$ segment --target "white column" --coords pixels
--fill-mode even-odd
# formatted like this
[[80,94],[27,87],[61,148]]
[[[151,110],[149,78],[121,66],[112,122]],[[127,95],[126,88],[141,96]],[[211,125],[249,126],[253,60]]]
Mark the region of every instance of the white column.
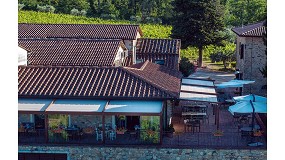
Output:
[[71,127],[71,115],[68,115],[68,127]]
[[30,122],[33,123],[35,122],[35,119],[33,114],[30,114]]

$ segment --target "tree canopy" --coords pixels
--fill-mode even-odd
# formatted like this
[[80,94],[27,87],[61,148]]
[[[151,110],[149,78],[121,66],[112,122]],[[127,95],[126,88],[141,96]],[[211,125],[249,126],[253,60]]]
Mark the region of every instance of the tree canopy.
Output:
[[199,48],[199,62],[198,64],[200,68],[202,65],[202,53],[203,47],[212,44],[217,45],[221,45],[222,41],[226,39],[226,36],[222,33],[225,29],[224,20],[223,22],[224,14],[223,9],[224,9],[219,0],[213,1],[215,0],[187,0],[189,1],[181,0],[175,0],[173,4],[174,4],[174,10],[177,11],[173,21],[172,37],[181,39],[182,43],[182,48],[186,48],[189,46],[193,46]]

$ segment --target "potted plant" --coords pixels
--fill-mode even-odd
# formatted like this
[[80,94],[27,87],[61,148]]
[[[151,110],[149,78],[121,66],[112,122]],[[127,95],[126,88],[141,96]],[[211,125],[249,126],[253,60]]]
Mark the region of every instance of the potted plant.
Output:
[[165,132],[166,136],[172,138],[173,136],[173,132],[175,132],[175,129],[173,128],[173,124],[171,124],[165,128]]
[[223,136],[223,131],[219,130],[217,130],[213,133],[214,135],[215,136]]
[[258,130],[254,130],[253,132],[253,136],[258,137],[262,136],[262,131]]

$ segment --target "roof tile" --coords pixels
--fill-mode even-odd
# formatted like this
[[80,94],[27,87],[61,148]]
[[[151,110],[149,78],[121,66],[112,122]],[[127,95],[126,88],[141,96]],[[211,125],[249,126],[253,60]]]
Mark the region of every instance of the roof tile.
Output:
[[88,65],[95,66],[113,66],[115,58],[120,46],[122,46],[121,40],[99,40],[94,39],[90,40],[86,39],[18,39],[18,45],[26,48],[31,51],[28,58],[29,65],[69,65],[90,66]]
[[115,39],[132,40],[136,39],[137,33],[138,31],[142,36],[142,32],[138,25],[122,25],[100,24],[25,24],[21,23],[19,24],[18,25],[18,37],[21,38],[79,38],[102,39]]
[[[124,68],[120,67],[87,67],[65,66],[18,66],[18,93],[19,97],[36,97],[65,98],[72,97],[95,98],[128,98],[143,99],[148,98],[161,99],[178,97],[180,85],[180,75],[172,73],[167,74],[167,69],[163,69],[160,65],[152,64],[149,62],[145,62],[145,68],[142,68],[137,71],[133,71],[139,69],[128,67]],[[151,78],[152,74],[157,74],[160,79]],[[149,68],[156,68],[151,72]]]
[[149,61],[154,63],[156,59],[157,60],[163,60],[165,61],[164,65],[172,69],[178,69],[179,60],[181,43],[180,39],[157,39],[141,38],[137,40],[136,51],[136,55],[137,59],[141,59],[144,61],[149,60]]
[[263,27],[264,22],[263,20],[263,22],[255,23],[256,24],[251,24],[246,26],[233,28],[232,31],[236,33],[236,34],[240,36],[243,36],[248,37],[246,36],[253,37],[260,37],[264,34],[262,33],[266,33],[266,29],[264,25]]

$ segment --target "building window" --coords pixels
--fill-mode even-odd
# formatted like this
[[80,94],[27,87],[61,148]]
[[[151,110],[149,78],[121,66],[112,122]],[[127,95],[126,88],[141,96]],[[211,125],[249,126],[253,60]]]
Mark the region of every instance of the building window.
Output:
[[143,59],[136,59],[136,63],[142,63],[143,61]]
[[165,64],[165,60],[155,60],[155,63],[160,65],[164,65]]
[[243,59],[244,55],[245,45],[244,44],[240,44],[240,59]]

